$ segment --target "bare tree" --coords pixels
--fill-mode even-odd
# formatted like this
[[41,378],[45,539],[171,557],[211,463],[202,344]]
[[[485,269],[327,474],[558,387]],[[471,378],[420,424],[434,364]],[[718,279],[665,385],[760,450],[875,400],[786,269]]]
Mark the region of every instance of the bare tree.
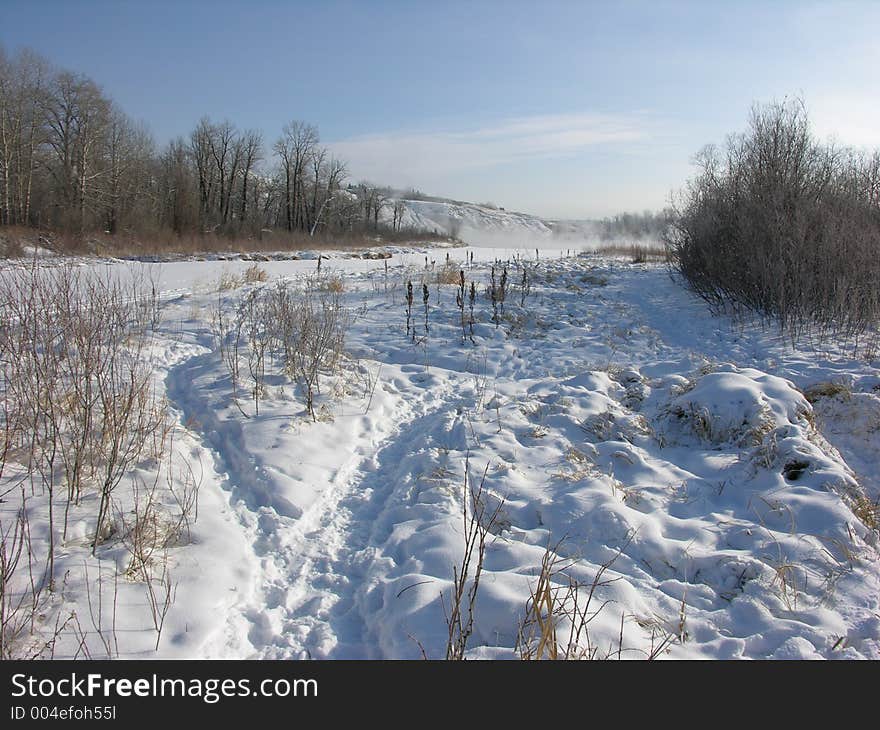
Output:
[[[315,148],[310,160],[310,164],[312,172],[312,196],[307,223],[310,231],[313,231],[317,225],[319,212],[319,199],[322,193],[321,176],[326,173],[325,166],[325,161],[327,157],[327,148]],[[321,201],[320,206],[322,207],[327,198],[325,198]]]
[[289,122],[283,129],[281,137],[275,142],[274,149],[280,158],[284,183],[284,203],[286,228],[290,230],[305,228],[304,203],[305,169],[314,152],[319,140],[318,131],[314,126],[300,121]]
[[255,167],[262,158],[263,150],[263,143],[262,134],[255,130],[248,130],[241,136],[242,151],[241,155],[242,159],[242,189],[240,199],[239,220],[244,226],[248,218],[248,208],[249,182]]
[[406,209],[404,201],[400,199],[394,201],[393,209],[392,228],[395,232],[400,230],[402,223],[404,213]]
[[13,224],[26,224],[30,222],[31,200],[35,171],[39,164],[38,152],[45,139],[46,129],[45,111],[48,79],[50,72],[47,62],[28,50],[21,51],[15,59],[7,59],[0,48],[0,187],[0,223]]
[[93,81],[81,75],[63,72],[54,77],[52,93],[48,106],[49,142],[54,154],[49,168],[64,206],[61,224],[80,233],[87,229],[88,213],[96,208],[96,191],[98,182],[106,172],[101,159],[101,147],[109,122],[110,104]]
[[189,151],[196,168],[199,194],[199,227],[203,232],[209,223],[210,214],[214,199],[215,181],[215,167],[212,160],[212,153],[214,129],[209,119],[204,116],[190,135],[189,142]]
[[153,143],[149,134],[143,127],[133,124],[123,112],[114,106],[110,112],[107,130],[107,175],[102,197],[106,230],[112,234],[116,233],[120,222],[136,205],[148,178],[149,163],[153,148]]
[[219,186],[218,213],[220,223],[224,224],[228,221],[231,194],[241,157],[242,149],[234,126],[228,120],[220,124],[212,126],[212,134],[208,137],[211,156],[216,168],[216,174]]
[[157,165],[159,184],[158,194],[159,200],[159,224],[168,226],[179,235],[196,227],[199,222],[200,202],[199,183],[190,164],[190,149],[184,138],[178,138],[170,142],[161,156]]

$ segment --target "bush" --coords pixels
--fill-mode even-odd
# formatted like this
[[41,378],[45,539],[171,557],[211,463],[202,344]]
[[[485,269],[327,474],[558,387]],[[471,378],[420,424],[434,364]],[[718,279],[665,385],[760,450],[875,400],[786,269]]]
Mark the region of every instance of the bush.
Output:
[[[0,659],[52,655],[55,640],[68,623],[77,621],[74,612],[64,621],[62,601],[56,598],[60,581],[62,598],[70,569],[71,537],[67,527],[83,521],[83,509],[95,509],[90,544],[93,556],[109,539],[119,537],[114,513],[121,508],[116,488],[143,468],[163,460],[169,446],[171,422],[165,401],[156,390],[156,379],[149,354],[153,331],[159,319],[157,286],[139,269],[132,269],[127,277],[79,267],[45,267],[36,262],[29,268],[7,268],[0,273],[0,473],[4,488],[0,502],[9,502],[17,491],[21,492],[18,510],[0,509]],[[170,592],[157,604],[152,579],[147,577],[152,606],[165,612],[153,614],[158,635],[173,596]],[[45,644],[35,638],[37,627],[54,613],[58,623]],[[193,506],[193,490],[188,484],[178,503]],[[98,637],[112,653],[100,626],[100,603],[95,626]],[[32,531],[30,519],[35,513],[40,516]],[[42,505],[48,507],[44,523]],[[98,601],[101,593],[99,568]]]
[[244,283],[254,283],[265,282],[268,278],[267,272],[256,264],[254,264],[246,269],[243,276]]
[[288,282],[280,281],[273,287],[254,288],[237,300],[233,313],[226,313],[223,299],[219,297],[213,315],[213,323],[219,355],[231,377],[233,402],[245,414],[238,401],[238,388],[241,371],[241,362],[245,359],[253,384],[252,392],[256,414],[259,414],[259,401],[263,396],[267,366],[271,367],[275,358],[280,371],[298,383],[304,397],[308,414],[316,421],[315,394],[320,392],[320,376],[322,372],[333,371],[343,355],[350,318],[342,303],[343,281],[335,275],[330,277],[313,276],[305,280],[305,290],[295,290]]
[[452,262],[447,262],[437,273],[437,283],[445,285],[458,284],[460,283],[460,272],[461,270],[458,263]]
[[753,108],[747,133],[730,137],[723,152],[709,146],[697,155],[698,175],[689,182],[674,210],[665,242],[673,263],[695,292],[714,305],[752,311],[775,320],[793,336],[818,326],[823,331],[857,335],[880,322],[880,177],[880,152],[870,156],[813,140],[804,104],[796,99]]

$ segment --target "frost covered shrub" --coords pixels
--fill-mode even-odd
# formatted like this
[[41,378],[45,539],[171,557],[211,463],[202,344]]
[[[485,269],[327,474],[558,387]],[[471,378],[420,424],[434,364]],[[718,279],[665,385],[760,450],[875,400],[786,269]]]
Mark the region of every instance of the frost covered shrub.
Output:
[[315,421],[317,417],[314,405],[315,392],[320,392],[320,374],[322,370],[333,370],[343,353],[346,334],[351,321],[342,304],[340,292],[311,286],[302,292],[295,291],[282,282],[265,294],[269,297],[264,311],[268,336],[267,347],[281,355],[283,371],[299,384],[306,401],[307,412]]
[[697,294],[716,306],[753,311],[778,321],[782,328],[794,335],[817,326],[824,331],[855,335],[873,327],[880,319],[880,151],[870,156],[814,141],[802,101],[787,101],[753,109],[747,133],[729,137],[724,150],[707,147],[697,156],[698,174],[688,184],[674,210],[666,244],[674,265]]
[[343,279],[337,275],[331,275],[324,278],[319,282],[318,287],[321,291],[336,294],[344,293],[345,287]]
[[460,270],[458,264],[449,262],[447,261],[445,265],[437,271],[437,283],[442,285],[459,284]]

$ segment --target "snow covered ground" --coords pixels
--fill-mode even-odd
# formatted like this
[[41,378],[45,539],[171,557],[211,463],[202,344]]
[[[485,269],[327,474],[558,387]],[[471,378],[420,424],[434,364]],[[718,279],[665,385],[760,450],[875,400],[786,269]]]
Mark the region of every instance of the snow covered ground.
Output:
[[[581,649],[599,657],[646,658],[660,644],[667,658],[880,658],[880,572],[876,504],[880,494],[880,375],[877,350],[863,344],[834,347],[791,346],[771,329],[712,315],[662,267],[544,248],[537,255],[530,243],[519,248],[393,249],[390,260],[324,259],[318,280],[315,260],[263,262],[268,279],[218,293],[217,281],[250,267],[248,262],[181,262],[151,266],[162,290],[162,320],[151,347],[158,380],[176,420],[171,481],[191,473],[199,485],[198,514],[186,537],[162,556],[177,590],[158,641],[144,584],[127,576],[123,541],[109,540],[90,558],[86,502],[79,527],[58,550],[66,583],[45,606],[37,627],[45,636],[59,617],[76,613],[78,629],[66,626],[55,647],[54,656],[101,656],[183,658],[444,658],[455,570],[462,562],[465,465],[497,517],[490,532],[466,655],[473,658],[512,658],[547,546],[559,561],[554,586],[578,585],[582,602],[595,587]],[[321,380],[314,421],[305,411],[302,391],[270,366],[258,414],[248,391],[246,367],[238,407],[214,337],[217,303],[228,316],[251,290],[270,290],[280,282],[338,289],[351,320],[344,360]],[[477,286],[473,339],[462,329],[455,284],[438,283],[447,255]],[[486,290],[493,261],[509,261],[510,291],[496,327]],[[38,493],[28,498],[32,534],[45,538],[46,498]],[[406,332],[405,282],[413,281],[415,342]],[[530,292],[521,299],[522,267],[529,271]],[[423,281],[428,287],[428,332],[424,328]],[[127,276],[128,264],[104,264]],[[7,521],[15,502],[0,503]]]

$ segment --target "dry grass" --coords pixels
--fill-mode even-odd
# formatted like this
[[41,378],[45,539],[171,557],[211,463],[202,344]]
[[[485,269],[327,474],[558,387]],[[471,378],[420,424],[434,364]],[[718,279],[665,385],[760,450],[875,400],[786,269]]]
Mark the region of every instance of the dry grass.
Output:
[[61,254],[93,255],[126,258],[179,255],[192,256],[214,253],[252,253],[282,251],[360,249],[376,247],[387,243],[425,241],[455,242],[449,237],[421,231],[353,231],[333,233],[320,231],[311,237],[306,232],[264,229],[254,234],[229,235],[188,233],[179,235],[172,232],[137,233],[125,232],[112,235],[101,232],[76,234],[55,230],[41,230],[23,227],[5,227],[0,238],[0,258],[15,258],[23,255],[22,245],[40,246]]
[[318,289],[323,292],[337,294],[342,294],[345,290],[344,280],[338,275],[334,274],[321,278],[318,284]]
[[501,499],[492,507],[489,503],[489,496],[485,488],[485,481],[489,466],[488,462],[478,485],[473,484],[469,475],[469,453],[466,458],[462,499],[463,522],[465,541],[461,564],[453,567],[453,587],[447,608],[446,598],[441,592],[441,599],[448,632],[446,651],[446,660],[464,660],[469,639],[473,632],[475,605],[484,566],[488,537],[495,527],[504,504]]
[[228,269],[224,269],[221,273],[217,282],[216,290],[220,292],[236,290],[247,284],[253,284],[268,281],[268,273],[256,264],[254,264],[249,267],[240,275]]
[[557,471],[552,474],[554,478],[570,482],[577,482],[589,477],[597,475],[598,471],[593,461],[588,455],[574,447],[569,447],[565,453],[565,457],[568,467]]
[[335,371],[344,350],[345,336],[350,323],[349,313],[342,306],[340,294],[341,280],[314,275],[305,280],[305,290],[295,289],[281,280],[273,287],[255,287],[231,298],[231,309],[219,294],[212,315],[212,326],[220,358],[229,374],[234,405],[247,417],[238,399],[241,377],[245,370],[250,374],[255,414],[259,414],[259,401],[265,397],[265,379],[268,368],[276,368],[278,375],[293,379],[304,395],[308,415],[316,422],[319,414],[314,402],[315,393],[320,391],[320,374]]
[[520,628],[521,639],[519,643],[521,658],[529,660],[540,660],[545,657],[552,660],[558,660],[560,651],[557,628],[560,621],[561,603],[558,597],[559,589],[553,584],[552,577],[554,573],[555,554],[548,548],[545,552],[537,582],[531,592],[527,603],[526,616]]
[[234,273],[224,268],[219,277],[217,283],[217,292],[231,291],[239,288],[242,284],[241,278]]
[[674,404],[666,409],[668,416],[676,419],[690,430],[692,434],[705,443],[709,444],[734,443],[742,447],[766,447],[765,441],[775,428],[772,412],[766,405],[752,422],[739,425],[720,423],[708,408],[697,403],[687,402],[683,404]]
[[[518,629],[516,650],[522,660],[580,660],[621,658],[624,648],[624,626],[625,614],[621,615],[620,629],[616,646],[611,645],[604,649],[594,642],[590,634],[590,624],[610,604],[610,600],[598,600],[601,589],[618,581],[619,577],[609,578],[606,573],[630,543],[631,535],[624,545],[608,560],[599,567],[592,581],[588,583],[580,582],[567,573],[572,565],[559,557],[561,544],[549,545],[544,552],[536,583],[531,587],[524,614]],[[675,639],[669,633],[659,646],[653,643],[649,658],[654,659]]]
[[854,515],[868,528],[874,530],[880,529],[880,499],[872,500],[863,494],[858,493],[851,496],[851,502],[850,507]]
[[826,381],[815,384],[804,389],[803,394],[807,401],[814,404],[822,398],[831,398],[841,396],[848,399],[852,394],[851,388],[846,382]]
[[268,274],[265,269],[263,269],[256,264],[253,264],[244,271],[243,278],[244,283],[251,284],[253,283],[264,282],[268,279]]
[[579,282],[592,286],[606,286],[608,283],[608,279],[603,276],[591,273],[587,273],[579,277]]
[[460,266],[451,262],[446,264],[437,271],[437,283],[445,285],[460,284]]
[[[801,568],[791,561],[780,556],[779,561],[771,562],[770,566],[774,572],[774,576],[770,586],[778,586],[782,600],[789,611],[796,611],[802,590],[798,583],[798,572],[804,572]],[[803,582],[805,590],[806,577],[804,574]]]
[[[56,579],[68,579],[55,565],[56,538],[67,542],[70,520],[84,521],[80,507],[98,508],[89,527],[91,555],[100,559],[101,545],[120,534],[119,524],[112,517],[118,503],[115,493],[121,483],[143,466],[163,461],[172,424],[166,401],[157,393],[148,349],[158,320],[157,288],[142,270],[133,269],[130,283],[110,274],[70,267],[34,267],[5,270],[0,277],[0,307],[8,316],[0,337],[0,351],[6,364],[0,371],[0,406],[4,414],[0,444],[0,473],[14,447],[20,454],[19,463],[32,490],[42,489],[49,508],[45,550],[30,542],[24,491],[18,521],[0,525],[0,653],[7,654],[19,631],[6,617],[27,615],[27,634],[32,634],[43,610],[40,602],[56,590]],[[22,556],[27,557],[27,586],[12,605],[6,588],[16,567],[23,569]],[[160,527],[150,509],[136,529],[125,532],[143,545]],[[28,611],[21,611],[19,600],[26,600]],[[161,603],[166,614],[171,603]]]

